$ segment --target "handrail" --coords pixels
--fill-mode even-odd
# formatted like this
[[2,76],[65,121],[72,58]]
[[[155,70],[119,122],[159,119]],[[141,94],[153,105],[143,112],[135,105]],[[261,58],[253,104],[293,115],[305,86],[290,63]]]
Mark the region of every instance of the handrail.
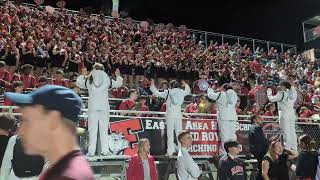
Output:
[[[203,30],[189,29],[187,30],[193,33],[200,33],[206,35],[211,35],[220,36],[228,38],[238,38],[241,40],[245,40],[263,42],[269,43],[272,45],[278,45],[285,46],[289,48],[295,48],[295,51],[297,46],[293,44],[291,44],[276,42],[270,41],[258,39],[245,37],[233,35],[224,34],[211,32],[205,31]],[[36,5],[27,3],[23,3],[22,5],[29,7],[36,7]],[[79,13],[79,11],[72,10],[68,9],[66,9],[66,12],[75,13]],[[136,23],[140,23],[142,21],[132,20],[132,22]],[[109,16],[104,16],[108,19],[114,19],[113,17]],[[97,14],[91,14],[91,16],[97,16]],[[125,20],[122,18],[118,18],[123,21]],[[57,10],[59,10],[59,8],[54,8]],[[154,24],[154,26],[158,25],[159,24]],[[45,6],[41,6],[39,7],[43,7]],[[175,27],[176,29],[179,27]]]
[[[111,115],[109,116],[114,117],[123,117],[137,118],[137,116],[126,116],[113,114],[115,113],[136,114],[153,115],[160,115],[164,116],[166,113],[167,112],[151,111],[146,111],[126,110],[110,110],[110,113],[114,113]],[[217,114],[196,113],[184,113],[182,114],[186,116],[183,118],[192,119],[199,119],[200,116],[201,117],[209,117],[208,120],[211,117],[217,117]],[[274,119],[277,121],[266,121],[269,122],[278,122],[278,120],[279,116],[260,116],[263,118],[270,119]],[[243,118],[240,120],[237,121],[249,121],[248,118],[251,116],[249,115],[238,115],[237,114],[238,118]],[[296,118],[299,120],[305,120],[316,121],[320,121],[320,119],[320,118]],[[10,108],[14,109],[18,109],[20,107],[16,106],[0,106],[0,109],[10,109]],[[164,119],[164,117],[138,117],[140,118],[159,119]],[[320,124],[320,122],[319,123],[317,122],[309,123],[311,122],[297,122],[300,124]],[[84,111],[86,113],[78,116],[82,117],[86,117],[87,116],[86,111],[87,113],[88,109],[83,109],[83,113]],[[12,111],[12,115],[19,115],[22,113],[13,113]],[[3,114],[7,112],[2,112],[1,114]],[[195,116],[198,117],[198,118],[194,118]]]

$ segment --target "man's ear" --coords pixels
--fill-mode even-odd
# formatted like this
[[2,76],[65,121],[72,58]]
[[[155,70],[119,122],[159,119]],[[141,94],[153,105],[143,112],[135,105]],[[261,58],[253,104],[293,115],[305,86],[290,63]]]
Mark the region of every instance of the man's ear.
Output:
[[59,127],[61,123],[60,121],[62,121],[61,113],[57,111],[51,111],[50,113],[49,111],[47,118],[48,116],[48,120],[50,123],[50,130],[55,130]]

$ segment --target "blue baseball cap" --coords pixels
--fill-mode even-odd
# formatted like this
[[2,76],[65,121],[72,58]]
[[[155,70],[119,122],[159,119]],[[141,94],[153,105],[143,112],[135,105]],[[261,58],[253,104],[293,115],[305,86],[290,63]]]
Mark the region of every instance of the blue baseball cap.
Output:
[[62,116],[76,123],[78,122],[79,118],[78,116],[81,112],[83,105],[81,98],[72,90],[68,88],[60,86],[54,85],[46,85],[39,88],[28,94],[24,94],[14,93],[9,92],[5,93],[5,97],[9,99],[13,102],[20,106],[25,106],[40,105],[44,106],[47,110],[55,110],[60,112]]

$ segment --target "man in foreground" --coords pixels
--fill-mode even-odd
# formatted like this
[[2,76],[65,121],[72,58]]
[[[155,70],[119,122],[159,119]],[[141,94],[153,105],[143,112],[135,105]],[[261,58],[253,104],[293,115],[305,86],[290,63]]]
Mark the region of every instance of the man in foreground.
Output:
[[81,110],[82,104],[80,97],[71,90],[62,86],[50,85],[46,85],[28,94],[5,93],[5,96],[15,103],[20,106],[22,115],[21,120],[21,125],[19,131],[19,136],[20,136],[26,153],[30,155],[40,155],[46,158],[51,166],[49,169],[40,175],[40,180],[93,180],[94,176],[92,171],[84,156],[81,152],[77,142],[76,131],[76,123]]
[[189,131],[183,131],[178,135],[178,139],[181,144],[181,148],[179,151],[177,159],[177,172],[179,180],[195,180],[199,178],[202,172],[198,165],[196,164],[191,156],[188,151],[188,150],[192,145],[192,137]]

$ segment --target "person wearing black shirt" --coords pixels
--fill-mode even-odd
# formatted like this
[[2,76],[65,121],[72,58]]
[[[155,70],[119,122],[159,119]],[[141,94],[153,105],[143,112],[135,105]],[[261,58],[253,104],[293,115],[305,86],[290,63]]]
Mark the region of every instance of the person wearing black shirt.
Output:
[[224,147],[227,154],[222,157],[219,161],[218,171],[218,175],[220,180],[244,180],[246,179],[245,174],[245,166],[244,161],[237,157],[238,155],[241,151],[241,146],[237,141],[231,140],[232,141],[227,141],[224,143]]
[[250,118],[252,124],[254,124],[250,127],[249,134],[249,143],[250,151],[255,157],[257,159],[258,167],[259,172],[257,177],[255,178],[258,180],[262,180],[262,160],[264,156],[267,152],[268,144],[267,140],[262,129],[262,121],[261,117],[256,115],[252,115]]
[[289,180],[289,175],[287,163],[288,160],[292,160],[296,158],[298,156],[297,152],[293,150],[283,149],[283,145],[279,141],[275,140],[270,143],[267,154],[264,157],[262,163],[262,175],[264,179],[265,180]]
[[299,137],[299,144],[301,151],[299,154],[297,162],[295,171],[300,180],[314,180],[316,175],[318,163],[318,152],[314,150],[315,142],[310,136],[305,134]]
[[1,166],[3,158],[8,142],[10,138],[10,131],[13,131],[16,125],[16,119],[8,114],[4,114],[0,115],[0,166]]

